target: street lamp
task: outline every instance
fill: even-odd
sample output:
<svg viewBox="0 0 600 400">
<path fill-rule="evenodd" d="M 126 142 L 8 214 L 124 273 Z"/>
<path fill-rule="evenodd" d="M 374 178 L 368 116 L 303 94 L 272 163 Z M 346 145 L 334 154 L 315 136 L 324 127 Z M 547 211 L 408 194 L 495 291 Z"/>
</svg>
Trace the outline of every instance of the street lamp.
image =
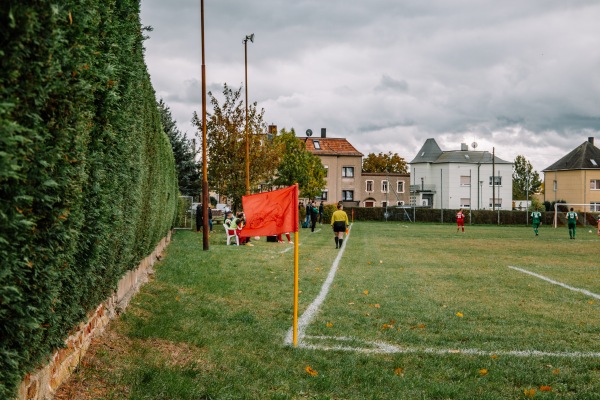
<svg viewBox="0 0 600 400">
<path fill-rule="evenodd" d="M 253 43 L 254 35 L 255 34 L 246 35 L 244 41 L 243 39 L 245 54 L 245 130 L 246 152 L 246 195 L 250 194 L 250 171 L 249 164 L 250 166 L 249 155 L 249 145 L 248 122 L 248 83 L 247 60 L 247 44 L 248 40 Z"/>
</svg>

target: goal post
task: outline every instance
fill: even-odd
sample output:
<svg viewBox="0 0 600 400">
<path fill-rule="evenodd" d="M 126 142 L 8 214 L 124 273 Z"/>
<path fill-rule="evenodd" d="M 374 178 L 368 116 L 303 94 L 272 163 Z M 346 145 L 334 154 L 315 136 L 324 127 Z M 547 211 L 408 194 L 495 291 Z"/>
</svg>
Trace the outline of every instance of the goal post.
<svg viewBox="0 0 600 400">
<path fill-rule="evenodd" d="M 600 204 L 591 203 L 554 203 L 554 211 L 553 224 L 554 228 L 558 228 L 558 220 L 560 214 L 566 214 L 571 208 L 580 215 L 580 219 L 581 223 L 585 226 L 587 221 L 587 213 L 595 215 L 597 220 L 597 215 L 600 211 Z M 559 210 L 559 207 L 566 209 L 566 211 Z"/>
</svg>

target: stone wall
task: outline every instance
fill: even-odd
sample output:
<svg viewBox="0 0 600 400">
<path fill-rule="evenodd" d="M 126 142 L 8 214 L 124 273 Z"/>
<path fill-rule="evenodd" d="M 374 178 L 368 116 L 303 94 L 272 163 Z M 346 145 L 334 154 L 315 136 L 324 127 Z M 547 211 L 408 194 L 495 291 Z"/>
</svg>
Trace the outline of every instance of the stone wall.
<svg viewBox="0 0 600 400">
<path fill-rule="evenodd" d="M 50 358 L 48 364 L 38 370 L 27 375 L 21 383 L 17 400 L 51 400 L 58 387 L 67 380 L 79 364 L 90 345 L 92 338 L 101 334 L 112 319 L 125 309 L 133 295 L 138 292 L 141 286 L 148 281 L 148 276 L 153 273 L 152 267 L 170 241 L 171 232 L 157 246 L 151 255 L 145 258 L 136 269 L 127 272 L 120 281 L 116 292 L 89 314 L 87 321 L 81 323 L 65 341 L 66 347 L 56 351 Z"/>
</svg>

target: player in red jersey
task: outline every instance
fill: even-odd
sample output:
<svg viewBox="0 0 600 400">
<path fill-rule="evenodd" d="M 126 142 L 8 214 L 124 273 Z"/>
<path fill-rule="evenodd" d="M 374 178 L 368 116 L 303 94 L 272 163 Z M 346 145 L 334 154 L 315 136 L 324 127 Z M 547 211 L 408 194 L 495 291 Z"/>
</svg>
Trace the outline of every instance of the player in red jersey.
<svg viewBox="0 0 600 400">
<path fill-rule="evenodd" d="M 461 208 L 456 215 L 457 227 L 457 233 L 462 227 L 462 232 L 464 232 L 464 228 L 465 214 L 463 213 L 463 209 Z"/>
</svg>

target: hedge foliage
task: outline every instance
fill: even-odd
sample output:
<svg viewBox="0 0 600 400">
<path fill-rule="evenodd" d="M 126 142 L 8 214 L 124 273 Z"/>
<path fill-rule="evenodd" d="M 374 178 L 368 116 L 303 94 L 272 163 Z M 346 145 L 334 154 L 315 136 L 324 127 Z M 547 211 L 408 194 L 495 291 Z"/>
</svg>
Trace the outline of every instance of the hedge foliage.
<svg viewBox="0 0 600 400">
<path fill-rule="evenodd" d="M 171 146 L 161 127 L 155 96 L 143 58 L 143 32 L 139 19 L 139 0 L 35 0 L 4 0 L 0 10 L 0 193 L 0 398 L 13 398 L 18 383 L 26 374 L 44 362 L 53 350 L 62 346 L 71 329 L 86 318 L 86 314 L 109 296 L 124 273 L 138 264 L 168 232 L 172 225 L 177 201 L 177 182 Z"/>
</svg>

